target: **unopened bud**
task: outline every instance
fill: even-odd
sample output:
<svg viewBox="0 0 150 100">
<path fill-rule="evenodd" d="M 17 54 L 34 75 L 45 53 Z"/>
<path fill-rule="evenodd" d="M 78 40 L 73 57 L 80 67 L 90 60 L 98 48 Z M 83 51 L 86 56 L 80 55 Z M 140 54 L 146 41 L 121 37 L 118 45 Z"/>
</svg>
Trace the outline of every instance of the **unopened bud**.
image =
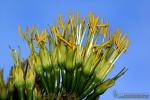
<svg viewBox="0 0 150 100">
<path fill-rule="evenodd" d="M 85 75 L 89 76 L 92 72 L 94 68 L 95 64 L 95 60 L 94 62 L 96 54 L 97 53 L 90 53 L 92 54 L 88 57 L 87 61 L 84 62 L 83 67 L 83 71 L 84 75 Z"/>
<path fill-rule="evenodd" d="M 42 95 L 41 91 L 38 86 L 35 86 L 34 90 L 33 88 L 33 100 L 38 100 L 42 99 Z"/>
<path fill-rule="evenodd" d="M 0 99 L 5 100 L 6 100 L 7 96 L 7 90 L 5 86 L 1 87 L 0 88 Z"/>
<path fill-rule="evenodd" d="M 95 92 L 97 95 L 100 95 L 104 93 L 107 89 L 111 87 L 115 84 L 115 80 L 111 79 L 109 79 L 103 82 L 103 83 L 96 87 Z"/>
<path fill-rule="evenodd" d="M 41 59 L 42 65 L 44 70 L 47 70 L 52 66 L 50 56 L 48 51 L 46 47 L 41 47 L 39 53 Z"/>
<path fill-rule="evenodd" d="M 13 73 L 14 75 L 14 83 L 16 86 L 17 87 L 22 87 L 24 84 L 24 73 L 22 69 L 22 68 L 17 66 L 17 68 L 16 66 Z"/>
<path fill-rule="evenodd" d="M 104 63 L 100 69 L 95 72 L 95 82 L 98 82 L 103 80 L 113 68 L 115 66 L 111 63 L 108 62 Z"/>
<path fill-rule="evenodd" d="M 83 61 L 82 56 L 82 49 L 79 45 L 76 49 L 74 58 L 75 62 L 75 66 L 77 66 L 81 65 L 82 61 Z"/>
<path fill-rule="evenodd" d="M 56 47 L 58 46 L 54 47 L 53 51 L 51 53 L 51 57 L 53 68 L 59 67 L 58 66 L 58 47 Z"/>
<path fill-rule="evenodd" d="M 13 92 L 14 91 L 14 87 L 13 78 L 10 78 L 8 81 L 8 90 L 9 92 Z"/>
<path fill-rule="evenodd" d="M 30 68 L 27 70 L 26 79 L 25 80 L 27 89 L 33 89 L 35 81 L 34 74 L 33 70 Z"/>
<path fill-rule="evenodd" d="M 75 53 L 74 52 L 76 51 L 70 48 L 67 49 L 69 49 L 67 53 L 66 64 L 66 69 L 70 71 L 74 69 L 74 55 Z"/>
<path fill-rule="evenodd" d="M 66 55 L 67 49 L 66 51 L 66 46 L 62 44 L 61 43 L 59 47 L 58 58 L 58 62 L 60 67 L 64 68 L 64 67 L 66 60 Z"/>
<path fill-rule="evenodd" d="M 38 74 L 42 75 L 43 73 L 42 65 L 40 57 L 37 53 L 34 53 L 30 55 L 29 60 L 29 64 L 31 67 L 32 68 L 33 67 Z"/>
</svg>

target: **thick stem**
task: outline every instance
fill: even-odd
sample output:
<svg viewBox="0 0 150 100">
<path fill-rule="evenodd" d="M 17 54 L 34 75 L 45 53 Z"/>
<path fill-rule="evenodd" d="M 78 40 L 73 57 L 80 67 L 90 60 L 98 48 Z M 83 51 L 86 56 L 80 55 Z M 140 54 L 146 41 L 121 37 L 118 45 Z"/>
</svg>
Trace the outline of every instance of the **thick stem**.
<svg viewBox="0 0 150 100">
<path fill-rule="evenodd" d="M 51 80 L 51 85 L 52 89 L 51 87 L 53 93 L 55 90 L 55 74 L 53 69 L 52 69 L 50 74 Z"/>
<path fill-rule="evenodd" d="M 72 76 L 72 81 L 71 92 L 74 90 L 76 84 L 77 78 L 77 69 L 75 69 Z"/>
<path fill-rule="evenodd" d="M 18 90 L 19 94 L 19 98 L 20 100 L 24 100 L 24 92 L 23 87 L 19 87 Z"/>
<path fill-rule="evenodd" d="M 67 86 L 66 84 L 67 88 L 68 93 L 71 89 L 72 79 L 72 72 L 68 72 L 67 70 L 66 80 L 67 78 L 67 84 L 66 82 Z"/>
<path fill-rule="evenodd" d="M 92 93 L 86 97 L 86 100 L 100 100 L 98 99 L 99 95 L 100 94 L 98 94 L 94 92 Z"/>
<path fill-rule="evenodd" d="M 77 91 L 78 95 L 80 95 L 85 87 L 86 77 L 83 75 L 82 74 L 79 82 L 80 84 L 78 88 L 78 93 Z"/>
<path fill-rule="evenodd" d="M 62 87 L 66 88 L 66 70 L 64 69 L 61 70 L 62 76 Z"/>
<path fill-rule="evenodd" d="M 47 85 L 48 85 L 49 92 L 52 93 L 52 84 L 51 75 L 49 71 L 47 71 L 46 74 L 46 79 L 48 83 Z"/>
<path fill-rule="evenodd" d="M 43 75 L 39 75 L 41 80 L 44 87 L 47 92 L 48 93 L 49 93 L 49 89 L 48 88 L 47 83 Z"/>
<path fill-rule="evenodd" d="M 59 93 L 58 92 L 60 88 L 60 70 L 61 69 L 57 68 L 53 71 L 55 71 L 55 93 Z"/>
<path fill-rule="evenodd" d="M 94 80 L 94 79 L 93 75 L 91 78 L 90 76 L 90 80 L 89 78 L 83 90 L 85 90 L 91 85 Z"/>
<path fill-rule="evenodd" d="M 28 95 L 27 96 L 28 100 L 33 100 L 33 89 L 28 89 L 27 92 L 28 90 Z"/>
<path fill-rule="evenodd" d="M 73 92 L 77 92 L 75 93 L 79 92 L 77 91 L 79 86 L 80 86 L 80 82 L 81 74 L 81 69 L 80 67 L 77 71 L 77 76 L 76 85 L 73 91 Z"/>
<path fill-rule="evenodd" d="M 13 92 L 9 92 L 9 100 L 13 100 Z"/>
<path fill-rule="evenodd" d="M 81 94 L 80 98 L 83 98 L 92 92 L 92 91 L 96 85 L 94 82 Z"/>
</svg>

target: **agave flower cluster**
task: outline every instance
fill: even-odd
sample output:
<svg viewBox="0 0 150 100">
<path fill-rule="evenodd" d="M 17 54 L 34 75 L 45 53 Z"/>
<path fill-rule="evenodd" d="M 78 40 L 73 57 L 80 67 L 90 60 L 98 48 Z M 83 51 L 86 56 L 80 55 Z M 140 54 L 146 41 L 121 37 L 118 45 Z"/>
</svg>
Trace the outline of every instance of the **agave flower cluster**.
<svg viewBox="0 0 150 100">
<path fill-rule="evenodd" d="M 129 39 L 126 39 L 126 33 L 124 37 L 118 28 L 113 34 L 111 29 L 109 29 L 109 25 L 99 18 L 94 16 L 93 13 L 89 13 L 89 18 L 81 18 L 77 12 L 77 16 L 69 15 L 66 23 L 63 21 L 62 16 L 59 16 L 58 23 L 56 23 L 52 26 L 49 25 L 49 30 L 43 29 L 40 33 L 36 25 L 29 29 L 27 27 L 25 32 L 22 32 L 20 26 L 18 27 L 18 31 L 22 39 L 26 41 L 30 49 L 30 53 L 29 57 L 25 61 L 21 59 L 21 53 L 13 49 L 10 49 L 12 56 L 14 60 L 14 66 L 10 72 L 10 76 L 6 85 L 3 79 L 3 72 L 1 69 L 0 78 L 0 98 L 7 99 L 5 98 L 14 99 L 30 99 L 48 99 L 55 100 L 64 99 L 68 100 L 75 99 L 84 99 L 91 100 L 96 99 L 105 92 L 108 88 L 112 87 L 117 79 L 128 70 L 124 67 L 118 74 L 111 78 L 105 79 L 109 72 L 113 69 L 115 61 L 125 52 L 128 47 Z"/>
</svg>

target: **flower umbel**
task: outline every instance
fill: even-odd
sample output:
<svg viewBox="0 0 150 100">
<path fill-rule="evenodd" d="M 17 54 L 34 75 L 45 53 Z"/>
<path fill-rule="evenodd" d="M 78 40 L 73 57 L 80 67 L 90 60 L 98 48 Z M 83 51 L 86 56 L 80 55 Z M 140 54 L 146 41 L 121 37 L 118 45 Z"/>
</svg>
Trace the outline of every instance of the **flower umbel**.
<svg viewBox="0 0 150 100">
<path fill-rule="evenodd" d="M 25 60 L 21 60 L 21 53 L 16 51 L 15 49 L 10 49 L 14 62 L 14 67 L 12 68 L 8 83 L 9 90 L 8 94 L 10 99 L 13 98 L 18 99 L 13 92 L 18 91 L 20 100 L 26 99 L 33 100 L 31 99 L 61 100 L 70 100 L 81 99 L 92 100 L 96 99 L 101 95 L 108 89 L 114 85 L 117 79 L 123 75 L 128 69 L 124 68 L 115 76 L 106 80 L 106 76 L 113 70 L 116 60 L 127 50 L 129 43 L 129 39 L 127 38 L 127 34 L 122 34 L 119 28 L 113 33 L 109 26 L 108 22 L 106 22 L 98 16 L 96 16 L 91 12 L 88 18 L 85 17 L 81 18 L 78 12 L 76 16 L 69 14 L 67 22 L 64 22 L 62 16 L 59 16 L 58 23 L 56 19 L 53 26 L 49 25 L 49 29 L 44 29 L 40 32 L 35 25 L 29 29 L 27 27 L 25 32 L 22 32 L 20 26 L 18 26 L 18 31 L 22 39 L 26 41 L 30 49 L 30 53 L 29 57 Z M 2 78 L 1 71 L 0 72 L 0 90 L 4 91 L 0 94 L 6 97 L 5 95 L 7 87 L 5 85 Z"/>
</svg>

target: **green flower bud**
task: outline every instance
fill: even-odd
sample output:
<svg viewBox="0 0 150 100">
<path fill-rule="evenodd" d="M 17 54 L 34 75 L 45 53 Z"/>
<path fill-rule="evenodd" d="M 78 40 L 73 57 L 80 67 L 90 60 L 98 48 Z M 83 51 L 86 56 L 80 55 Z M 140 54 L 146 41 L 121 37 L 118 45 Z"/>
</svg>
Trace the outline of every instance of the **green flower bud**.
<svg viewBox="0 0 150 100">
<path fill-rule="evenodd" d="M 37 73 L 37 74 L 42 75 L 43 73 L 42 65 L 40 57 L 37 53 L 34 53 L 30 55 L 29 60 L 29 66 L 30 64 L 31 68 L 34 68 Z"/>
<path fill-rule="evenodd" d="M 75 56 L 74 57 L 75 63 L 75 67 L 79 67 L 79 65 L 81 65 L 83 59 L 82 58 L 82 48 L 79 46 L 78 45 L 75 51 Z"/>
<path fill-rule="evenodd" d="M 0 99 L 5 100 L 6 100 L 7 96 L 7 90 L 5 86 L 1 87 L 0 88 Z"/>
<path fill-rule="evenodd" d="M 53 51 L 51 53 L 51 57 L 53 68 L 59 67 L 58 66 L 58 47 L 56 47 L 58 46 L 54 47 Z"/>
<path fill-rule="evenodd" d="M 97 82 L 102 81 L 113 68 L 115 66 L 111 63 L 109 62 L 105 62 L 107 63 L 104 63 L 100 69 L 101 70 L 97 70 L 95 73 L 95 82 Z"/>
<path fill-rule="evenodd" d="M 46 47 L 41 47 L 39 51 L 39 53 L 43 67 L 44 71 L 45 70 L 51 69 L 51 65 L 52 66 L 50 57 L 49 52 Z"/>
<path fill-rule="evenodd" d="M 99 85 L 95 87 L 94 92 L 88 95 L 86 99 L 89 100 L 93 100 L 98 99 L 99 95 L 102 95 L 107 89 L 111 87 L 115 84 L 115 80 L 111 79 L 109 79 L 105 81 Z"/>
<path fill-rule="evenodd" d="M 7 85 L 8 83 L 8 90 L 9 92 L 13 92 L 14 90 L 14 86 L 13 79 L 11 78 L 9 78 Z"/>
<path fill-rule="evenodd" d="M 62 44 L 61 43 L 59 47 L 58 58 L 58 62 L 60 67 L 64 68 L 66 60 L 66 55 L 67 49 L 66 51 L 66 46 Z"/>
<path fill-rule="evenodd" d="M 96 53 L 90 53 L 92 54 L 88 57 L 87 62 L 86 60 L 83 64 L 83 71 L 84 75 L 88 76 L 91 75 L 91 74 L 93 71 L 94 70 L 96 61 L 95 62 Z"/>
<path fill-rule="evenodd" d="M 66 68 L 68 71 L 72 71 L 73 70 L 75 65 L 74 62 L 74 58 L 75 50 L 74 50 L 70 48 L 68 48 L 67 56 L 66 61 Z"/>
<path fill-rule="evenodd" d="M 34 90 L 33 88 L 33 100 L 41 100 L 42 99 L 42 95 L 41 91 L 38 86 L 35 86 Z"/>
<path fill-rule="evenodd" d="M 119 54 L 117 49 L 113 49 L 115 50 L 112 52 L 110 58 L 109 56 L 109 61 L 110 63 L 114 63 L 115 60 L 118 55 Z"/>
<path fill-rule="evenodd" d="M 102 95 L 107 89 L 111 87 L 115 84 L 115 80 L 111 79 L 109 79 L 103 82 L 103 83 L 96 87 L 95 91 L 94 92 L 98 95 Z"/>
<path fill-rule="evenodd" d="M 15 87 L 19 87 L 18 88 L 23 86 L 24 84 L 24 73 L 22 69 L 22 68 L 17 66 L 17 68 L 16 66 L 13 72 L 14 80 L 14 84 L 17 86 Z"/>
<path fill-rule="evenodd" d="M 37 88 L 35 87 L 33 91 L 33 97 L 35 97 L 35 99 L 38 95 Z"/>
<path fill-rule="evenodd" d="M 27 71 L 25 82 L 26 82 L 26 88 L 30 90 L 32 90 L 34 86 L 35 80 L 34 73 L 32 69 L 30 67 Z"/>
</svg>

